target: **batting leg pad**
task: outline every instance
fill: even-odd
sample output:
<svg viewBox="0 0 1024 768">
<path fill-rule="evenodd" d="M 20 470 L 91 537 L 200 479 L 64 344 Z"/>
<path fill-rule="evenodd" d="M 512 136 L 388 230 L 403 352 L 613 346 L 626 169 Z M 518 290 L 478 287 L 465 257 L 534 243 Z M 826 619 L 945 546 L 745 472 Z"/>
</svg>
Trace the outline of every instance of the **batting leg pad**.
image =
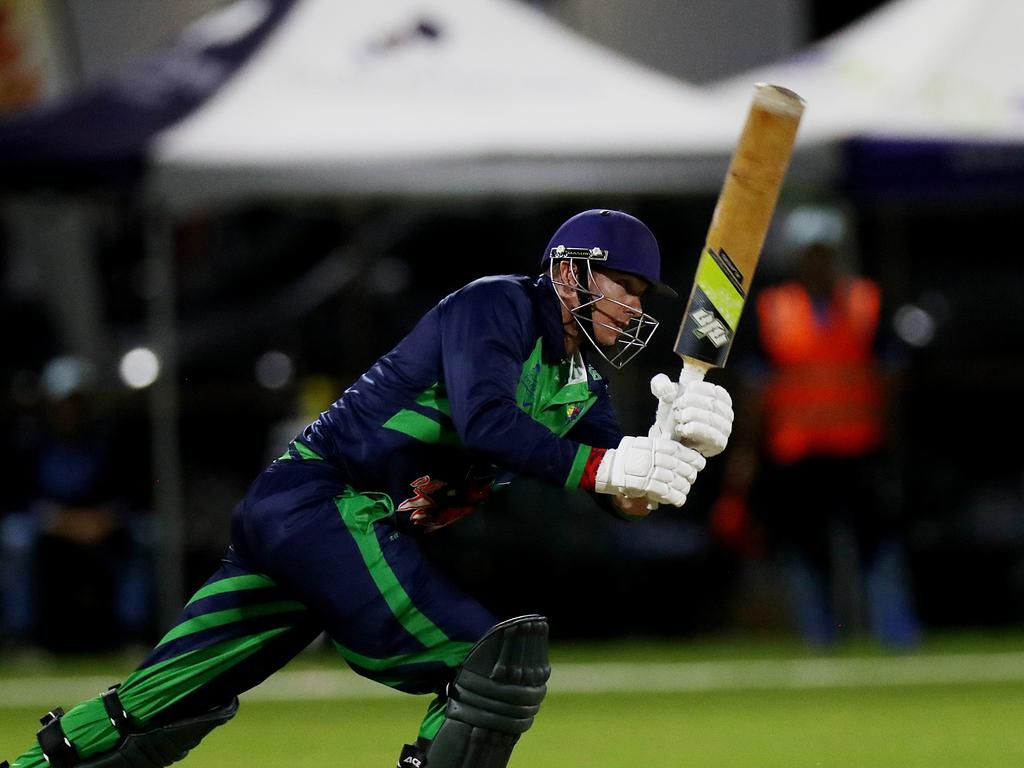
<svg viewBox="0 0 1024 768">
<path fill-rule="evenodd" d="M 546 693 L 546 683 L 550 675 L 548 655 L 548 626 L 546 618 L 538 615 L 528 615 L 508 620 L 493 627 L 471 650 L 459 668 L 450 687 L 444 722 L 427 752 L 429 768 L 505 768 L 520 735 L 530 728 Z"/>
<path fill-rule="evenodd" d="M 102 754 L 91 757 L 86 760 L 56 761 L 46 752 L 51 768 L 164 768 L 182 759 L 214 729 L 234 717 L 240 704 L 235 697 L 230 703 L 204 713 L 139 732 L 132 731 L 127 723 L 127 715 L 123 722 L 116 722 L 112 714 L 111 721 L 124 736 L 118 747 Z M 70 748 L 70 742 L 64 741 Z"/>
</svg>

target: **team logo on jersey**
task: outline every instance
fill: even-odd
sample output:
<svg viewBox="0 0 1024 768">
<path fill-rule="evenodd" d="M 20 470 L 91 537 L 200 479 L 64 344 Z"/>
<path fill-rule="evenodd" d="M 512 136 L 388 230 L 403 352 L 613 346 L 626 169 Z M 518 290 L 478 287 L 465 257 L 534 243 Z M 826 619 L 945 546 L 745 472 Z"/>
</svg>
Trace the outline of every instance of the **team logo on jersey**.
<svg viewBox="0 0 1024 768">
<path fill-rule="evenodd" d="M 521 383 L 524 391 L 521 407 L 525 410 L 530 409 L 536 396 L 536 392 L 539 378 L 542 368 L 539 362 L 528 371 L 524 371 Z"/>
<path fill-rule="evenodd" d="M 566 408 L 566 417 L 568 422 L 571 422 L 578 418 L 581 412 L 581 407 L 577 404 L 569 404 Z"/>
</svg>

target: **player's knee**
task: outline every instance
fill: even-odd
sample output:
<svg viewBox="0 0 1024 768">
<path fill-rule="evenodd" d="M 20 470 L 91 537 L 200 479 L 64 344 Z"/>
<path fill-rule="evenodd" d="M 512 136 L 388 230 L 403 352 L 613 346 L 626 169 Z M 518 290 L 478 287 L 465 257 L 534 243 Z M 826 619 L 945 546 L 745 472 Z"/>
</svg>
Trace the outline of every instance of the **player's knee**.
<svg viewBox="0 0 1024 768">
<path fill-rule="evenodd" d="M 536 614 L 513 619 L 497 625 L 475 645 L 457 671 L 450 687 L 444 722 L 427 752 L 430 768 L 466 768 L 477 765 L 505 766 L 520 735 L 530 728 L 546 693 L 546 683 L 550 674 L 547 643 L 548 627 L 546 619 Z"/>
<path fill-rule="evenodd" d="M 228 704 L 193 716 L 144 730 L 136 729 L 120 701 L 115 688 L 111 688 L 102 697 L 108 719 L 121 737 L 116 747 L 103 753 L 83 759 L 63 729 L 61 722 L 63 711 L 58 708 L 42 719 L 43 726 L 36 735 L 44 757 L 51 768 L 164 768 L 182 759 L 214 729 L 231 719 L 237 713 L 238 701 L 236 697 Z"/>
</svg>

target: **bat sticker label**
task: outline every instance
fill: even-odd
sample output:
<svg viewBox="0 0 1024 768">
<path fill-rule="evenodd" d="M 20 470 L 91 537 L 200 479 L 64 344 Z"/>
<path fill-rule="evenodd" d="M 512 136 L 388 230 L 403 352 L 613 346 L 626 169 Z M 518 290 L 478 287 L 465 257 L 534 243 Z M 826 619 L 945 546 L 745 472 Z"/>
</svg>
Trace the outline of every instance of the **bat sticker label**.
<svg viewBox="0 0 1024 768">
<path fill-rule="evenodd" d="M 719 267 L 725 276 L 733 285 L 736 290 L 741 296 L 745 297 L 745 292 L 742 287 L 743 283 L 743 274 L 728 255 L 724 248 L 718 250 L 708 247 L 707 252 Z"/>
<path fill-rule="evenodd" d="M 734 330 L 699 285 L 694 285 L 683 322 L 676 340 L 675 351 L 679 355 L 693 358 L 717 367 L 723 366 L 728 356 L 733 338 Z"/>
<path fill-rule="evenodd" d="M 706 248 L 699 261 L 696 277 L 696 284 L 728 327 L 734 329 L 738 322 L 745 300 L 745 293 L 734 281 L 736 276 L 723 265 L 723 251 L 716 252 L 713 248 Z M 735 270 L 735 266 L 725 254 L 724 261 Z"/>
<path fill-rule="evenodd" d="M 710 310 L 700 309 L 690 315 L 697 324 L 692 333 L 698 338 L 707 338 L 717 349 L 729 342 L 729 332 L 725 326 Z"/>
</svg>

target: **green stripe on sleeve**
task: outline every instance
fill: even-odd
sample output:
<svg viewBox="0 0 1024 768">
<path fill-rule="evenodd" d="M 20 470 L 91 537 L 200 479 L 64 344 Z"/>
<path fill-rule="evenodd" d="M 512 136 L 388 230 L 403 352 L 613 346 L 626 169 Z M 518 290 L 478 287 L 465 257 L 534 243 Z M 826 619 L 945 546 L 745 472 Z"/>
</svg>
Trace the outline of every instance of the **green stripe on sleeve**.
<svg viewBox="0 0 1024 768">
<path fill-rule="evenodd" d="M 700 258 L 695 281 L 732 330 L 736 328 L 744 305 L 744 298 L 712 256 L 709 250 L 705 249 Z"/>
<path fill-rule="evenodd" d="M 448 398 L 438 396 L 438 385 L 436 384 L 423 392 L 420 396 L 416 398 L 416 403 L 422 406 L 436 410 L 450 417 L 451 413 L 450 406 Z"/>
<path fill-rule="evenodd" d="M 441 423 L 415 411 L 404 409 L 399 411 L 383 424 L 384 428 L 391 429 L 408 435 L 422 442 L 433 444 L 459 445 L 459 437 L 453 429 L 446 429 Z"/>
<path fill-rule="evenodd" d="M 334 500 L 341 516 L 354 540 L 375 584 L 395 617 L 406 630 L 426 647 L 430 648 L 449 643 L 449 638 L 427 617 L 419 611 L 391 568 L 382 551 L 372 522 L 391 512 L 389 499 L 383 494 L 374 494 L 376 499 L 364 494 L 358 494 L 350 489 Z"/>
<path fill-rule="evenodd" d="M 295 440 L 293 444 L 296 450 L 303 459 L 310 460 L 323 460 L 323 458 L 318 454 L 299 440 Z"/>
<path fill-rule="evenodd" d="M 589 446 L 581 444 L 578 448 L 567 478 L 565 482 L 565 487 L 570 488 L 578 488 L 585 468 L 591 452 L 592 448 Z"/>
</svg>

